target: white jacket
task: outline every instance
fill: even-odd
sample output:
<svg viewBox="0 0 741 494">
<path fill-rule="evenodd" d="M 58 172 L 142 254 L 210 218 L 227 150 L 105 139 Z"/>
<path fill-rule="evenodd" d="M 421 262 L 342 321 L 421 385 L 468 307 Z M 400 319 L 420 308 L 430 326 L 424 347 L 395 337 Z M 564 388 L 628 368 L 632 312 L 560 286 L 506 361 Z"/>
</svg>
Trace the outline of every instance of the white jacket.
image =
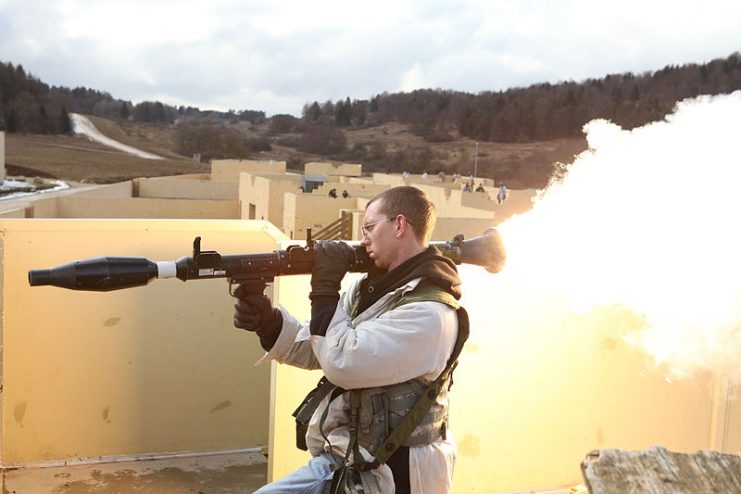
<svg viewBox="0 0 741 494">
<path fill-rule="evenodd" d="M 376 387 L 400 383 L 416 378 L 431 382 L 444 370 L 457 338 L 458 324 L 455 309 L 442 303 L 429 301 L 408 303 L 392 310 L 387 309 L 392 303 L 417 286 L 421 279 L 416 279 L 381 297 L 376 303 L 352 320 L 350 316 L 352 303 L 360 284 L 359 280 L 341 297 L 325 336 L 310 335 L 308 323 L 302 324 L 281 307 L 284 322 L 278 340 L 264 358 L 308 369 L 320 368 L 332 383 L 345 389 Z M 450 492 L 456 447 L 449 431 L 446 439 L 441 438 L 429 445 L 410 448 L 410 484 L 412 493 L 441 494 Z M 311 419 L 306 439 L 311 454 L 315 456 L 327 450 L 343 457 L 349 441 L 348 424 L 349 392 L 329 402 L 329 396 L 321 403 Z M 382 465 L 374 471 L 384 494 L 393 494 L 395 489 L 391 470 L 387 465 Z M 320 418 L 329 404 L 329 411 L 324 424 L 324 432 L 330 442 L 326 443 L 319 429 Z M 361 450 L 368 460 L 373 459 L 367 451 Z"/>
</svg>

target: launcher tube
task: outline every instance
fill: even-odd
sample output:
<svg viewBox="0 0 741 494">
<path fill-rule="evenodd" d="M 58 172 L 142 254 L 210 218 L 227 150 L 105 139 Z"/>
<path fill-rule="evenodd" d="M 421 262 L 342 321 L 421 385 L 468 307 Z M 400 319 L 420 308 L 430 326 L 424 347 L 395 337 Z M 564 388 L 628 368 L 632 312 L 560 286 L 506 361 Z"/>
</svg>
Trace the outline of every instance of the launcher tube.
<svg viewBox="0 0 741 494">
<path fill-rule="evenodd" d="M 175 261 L 164 261 L 154 262 L 146 258 L 126 257 L 103 257 L 74 261 L 49 269 L 30 270 L 28 274 L 30 286 L 50 285 L 73 290 L 94 291 L 109 291 L 146 285 L 153 279 L 177 278 L 183 281 L 199 279 L 228 278 L 231 283 L 249 283 L 264 284 L 272 281 L 277 276 L 307 274 L 312 272 L 314 257 L 313 241 L 305 247 L 295 245 L 268 253 L 229 255 L 221 255 L 216 251 L 200 251 L 200 236 L 194 242 L 193 257 L 182 257 Z M 506 254 L 497 230 L 489 229 L 482 236 L 466 241 L 460 235 L 448 242 L 432 242 L 443 254 L 457 264 L 465 263 L 483 266 L 490 272 L 498 272 L 503 266 Z M 353 245 L 355 255 L 350 264 L 349 272 L 367 272 L 372 265 L 372 261 L 362 246 Z"/>
</svg>

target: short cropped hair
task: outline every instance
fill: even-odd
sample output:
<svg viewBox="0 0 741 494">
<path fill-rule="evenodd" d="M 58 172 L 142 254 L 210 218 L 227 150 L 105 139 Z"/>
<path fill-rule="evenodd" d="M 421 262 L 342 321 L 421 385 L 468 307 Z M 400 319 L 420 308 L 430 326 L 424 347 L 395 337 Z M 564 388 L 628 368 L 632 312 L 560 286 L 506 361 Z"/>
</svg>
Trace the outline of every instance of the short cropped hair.
<svg viewBox="0 0 741 494">
<path fill-rule="evenodd" d="M 387 190 L 377 195 L 367 204 L 366 209 L 375 202 L 380 201 L 379 212 L 390 218 L 394 218 L 400 214 L 405 216 L 411 225 L 416 237 L 426 243 L 430 238 L 436 223 L 436 209 L 434 204 L 424 191 L 411 186 L 399 186 Z"/>
</svg>

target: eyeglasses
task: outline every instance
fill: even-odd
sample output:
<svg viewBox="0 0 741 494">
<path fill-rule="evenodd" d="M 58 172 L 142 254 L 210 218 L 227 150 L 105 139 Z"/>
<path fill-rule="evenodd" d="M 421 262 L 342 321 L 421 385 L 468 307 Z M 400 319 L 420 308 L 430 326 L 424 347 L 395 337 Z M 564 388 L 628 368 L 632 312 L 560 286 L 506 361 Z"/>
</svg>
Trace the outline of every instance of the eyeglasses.
<svg viewBox="0 0 741 494">
<path fill-rule="evenodd" d="M 378 221 L 364 225 L 361 226 L 361 231 L 364 237 L 368 236 L 368 235 L 373 229 L 377 224 L 387 222 L 393 221 L 396 219 L 394 218 L 386 218 L 388 219 Z"/>
</svg>

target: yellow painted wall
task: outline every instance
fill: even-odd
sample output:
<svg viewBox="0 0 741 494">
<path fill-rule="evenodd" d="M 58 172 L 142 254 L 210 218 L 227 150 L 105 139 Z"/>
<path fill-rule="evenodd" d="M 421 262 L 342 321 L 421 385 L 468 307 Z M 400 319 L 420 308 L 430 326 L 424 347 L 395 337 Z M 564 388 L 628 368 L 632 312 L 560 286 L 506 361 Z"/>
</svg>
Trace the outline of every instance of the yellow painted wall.
<svg viewBox="0 0 741 494">
<path fill-rule="evenodd" d="M 138 196 L 144 198 L 194 199 L 221 200 L 238 200 L 239 182 L 223 180 L 211 180 L 207 174 L 202 176 L 170 177 L 148 178 L 135 179 L 138 185 Z"/>
<path fill-rule="evenodd" d="M 732 452 L 741 453 L 741 388 L 737 386 L 735 389 L 735 396 L 731 396 L 728 406 L 726 435 L 726 439 L 723 445 L 724 446 L 723 450 L 727 452 Z"/>
<path fill-rule="evenodd" d="M 716 403 L 717 407 L 715 416 L 716 420 L 711 428 L 711 432 L 715 440 L 711 444 L 710 449 L 731 453 L 741 453 L 741 385 L 733 383 L 726 379 L 718 380 L 716 388 L 717 392 L 716 399 Z"/>
<path fill-rule="evenodd" d="M 147 198 L 85 197 L 72 195 L 57 198 L 57 210 L 53 217 L 66 218 L 166 218 L 221 219 L 239 219 L 239 210 L 238 201 L 214 200 L 156 199 Z M 41 211 L 35 207 L 34 214 L 37 219 L 43 217 Z"/>
<path fill-rule="evenodd" d="M 358 201 L 362 201 L 364 207 L 365 201 L 360 198 L 331 198 L 324 196 L 315 196 L 311 194 L 284 193 L 284 207 L 283 230 L 290 238 L 293 233 L 293 239 L 306 239 L 306 228 L 311 228 L 315 232 L 339 219 L 341 209 L 349 210 L 358 209 Z"/>
<path fill-rule="evenodd" d="M 193 236 L 202 235 L 204 249 L 213 249 L 225 254 L 272 251 L 283 234 L 266 222 L 159 220 L 4 220 L 0 222 L 2 261 L 2 343 L 3 347 L 2 458 L 4 466 L 61 459 L 149 453 L 231 449 L 266 445 L 269 407 L 269 366 L 253 367 L 263 352 L 255 336 L 233 328 L 233 300 L 228 294 L 226 280 L 193 281 L 155 280 L 147 286 L 105 293 L 71 291 L 52 287 L 29 287 L 27 270 L 46 268 L 77 259 L 106 255 L 137 256 L 158 260 L 172 260 L 191 253 Z"/>
<path fill-rule="evenodd" d="M 304 173 L 310 175 L 341 176 L 349 176 L 358 177 L 362 175 L 362 165 L 358 164 L 338 164 L 326 162 L 311 162 L 304 165 Z"/>
<path fill-rule="evenodd" d="M 476 267 L 464 265 L 461 269 L 465 303 L 471 317 L 472 332 L 457 369 L 452 390 L 451 427 L 459 448 L 453 488 L 454 493 L 522 492 L 581 483 L 580 463 L 589 451 L 600 448 L 644 449 L 659 444 L 677 452 L 714 448 L 718 442 L 710 435 L 713 422 L 720 422 L 717 436 L 725 438 L 725 452 L 736 452 L 741 439 L 741 418 L 738 403 L 718 400 L 712 381 L 706 377 L 681 382 L 667 380 L 645 356 L 628 347 L 621 338 L 626 328 L 636 323 L 635 315 L 610 307 L 579 313 L 571 311 L 562 299 L 554 298 L 534 309 L 525 296 L 520 296 L 516 285 Z M 271 434 L 271 478 L 279 478 L 307 461 L 304 453 L 293 452 L 293 420 L 290 413 L 319 377 L 280 364 L 274 371 L 273 400 L 275 413 Z M 294 287 L 295 297 L 307 296 L 309 280 L 304 280 L 302 290 Z M 282 284 L 277 294 L 282 299 Z"/>
<path fill-rule="evenodd" d="M 228 159 L 224 160 L 211 160 L 211 176 L 212 180 L 219 181 L 223 180 L 239 182 L 239 174 L 242 172 L 247 172 L 255 174 L 274 174 L 285 173 L 286 169 L 286 163 L 281 161 L 276 161 L 268 160 L 264 161 L 254 160 L 245 160 Z"/>
</svg>

